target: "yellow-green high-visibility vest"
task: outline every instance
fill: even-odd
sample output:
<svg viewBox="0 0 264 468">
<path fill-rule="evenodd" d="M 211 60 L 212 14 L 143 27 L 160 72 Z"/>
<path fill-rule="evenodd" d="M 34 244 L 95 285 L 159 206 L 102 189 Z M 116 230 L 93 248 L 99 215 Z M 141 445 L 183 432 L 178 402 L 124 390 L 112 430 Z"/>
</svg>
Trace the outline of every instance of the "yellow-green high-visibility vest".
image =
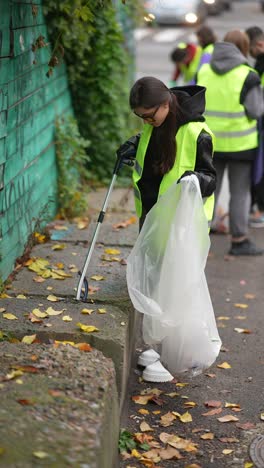
<svg viewBox="0 0 264 468">
<path fill-rule="evenodd" d="M 163 176 L 159 189 L 159 197 L 163 195 L 181 176 L 186 171 L 193 171 L 195 167 L 197 147 L 197 141 L 200 134 L 203 130 L 213 137 L 212 133 L 205 122 L 189 122 L 178 129 L 176 136 L 177 153 L 175 162 L 171 170 Z M 142 206 L 140 190 L 138 186 L 138 183 L 142 176 L 145 156 L 153 128 L 150 124 L 144 124 L 137 151 L 135 163 L 132 176 L 134 188 L 135 204 L 136 212 L 139 218 L 142 213 Z M 214 205 L 214 195 L 203 199 L 205 212 L 209 224 L 211 223 Z"/>
<path fill-rule="evenodd" d="M 215 137 L 215 152 L 238 152 L 255 148 L 258 146 L 257 120 L 247 117 L 244 106 L 240 102 L 240 96 L 242 88 L 249 72 L 254 70 L 248 66 L 243 64 L 231 70 L 223 75 L 219 75 L 214 72 L 209 64 L 204 64 L 200 69 L 197 75 L 197 84 L 206 87 L 206 104 L 205 115 L 207 124 L 212 131 Z"/>
<path fill-rule="evenodd" d="M 203 52 L 201 47 L 197 46 L 194 56 L 191 62 L 187 65 L 183 64 L 179 64 L 179 69 L 180 69 L 183 76 L 184 82 L 185 84 L 191 81 L 194 77 L 197 71 L 202 53 Z M 183 43 L 180 43 L 178 47 L 183 48 Z"/>
<path fill-rule="evenodd" d="M 264 86 L 264 73 L 263 73 L 260 78 L 261 80 L 261 84 L 263 88 Z"/>
<path fill-rule="evenodd" d="M 212 54 L 214 50 L 214 44 L 208 44 L 207 46 L 203 48 L 202 53 L 202 54 L 209 53 L 207 54 Z"/>
</svg>

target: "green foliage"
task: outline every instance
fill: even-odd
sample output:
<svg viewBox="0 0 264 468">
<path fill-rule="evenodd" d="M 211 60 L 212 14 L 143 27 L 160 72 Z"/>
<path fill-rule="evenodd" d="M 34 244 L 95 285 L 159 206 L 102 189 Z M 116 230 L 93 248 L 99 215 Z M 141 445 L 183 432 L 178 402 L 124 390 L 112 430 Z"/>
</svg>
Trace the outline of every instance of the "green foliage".
<svg viewBox="0 0 264 468">
<path fill-rule="evenodd" d="M 121 430 L 120 433 L 119 441 L 118 448 L 119 446 L 119 451 L 122 452 L 130 450 L 131 451 L 136 448 L 136 443 L 133 437 L 133 434 L 126 430 Z"/>
<path fill-rule="evenodd" d="M 129 88 L 131 84 L 130 71 L 133 61 L 132 50 L 128 50 L 121 25 L 118 21 L 118 14 L 110 0 L 65 0 L 61 2 L 53 0 L 44 0 L 44 12 L 46 16 L 50 39 L 55 45 L 60 40 L 64 50 L 64 55 L 68 70 L 69 80 L 72 92 L 73 104 L 81 135 L 90 141 L 89 153 L 90 157 L 90 169 L 92 177 L 102 182 L 107 182 L 114 166 L 116 149 L 125 139 L 135 132 L 130 122 L 128 99 Z M 135 2 L 128 1 L 127 14 L 136 17 L 136 8 L 130 4 L 138 4 L 139 0 Z M 127 5 L 122 5 L 123 10 Z"/>
<path fill-rule="evenodd" d="M 88 158 L 86 153 L 86 149 L 89 144 L 89 142 L 80 136 L 76 120 L 72 117 L 67 117 L 66 119 L 62 118 L 56 122 L 56 152 L 58 171 L 58 190 L 59 212 L 62 217 L 71 218 L 83 214 L 87 204 L 86 195 L 84 188 L 88 179 L 89 173 L 86 167 Z"/>
<path fill-rule="evenodd" d="M 140 443 L 135 440 L 133 434 L 132 434 L 128 431 L 124 429 L 120 431 L 118 447 L 120 452 L 130 452 L 134 449 L 150 450 L 150 446 L 146 443 Z"/>
</svg>

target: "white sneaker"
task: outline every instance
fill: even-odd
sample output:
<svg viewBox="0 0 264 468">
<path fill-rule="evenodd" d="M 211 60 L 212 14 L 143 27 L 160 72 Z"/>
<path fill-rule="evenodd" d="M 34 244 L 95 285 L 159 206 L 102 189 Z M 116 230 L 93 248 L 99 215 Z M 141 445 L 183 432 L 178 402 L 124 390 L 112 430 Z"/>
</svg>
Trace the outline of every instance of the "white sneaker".
<svg viewBox="0 0 264 468">
<path fill-rule="evenodd" d="M 145 381 L 150 382 L 168 382 L 173 380 L 174 378 L 165 368 L 161 363 L 159 360 L 147 366 L 144 370 L 142 376 Z"/>
<path fill-rule="evenodd" d="M 160 355 L 154 350 L 153 349 L 149 349 L 140 354 L 140 355 L 138 359 L 138 365 L 144 367 L 148 366 L 148 365 L 152 364 L 160 359 Z"/>
</svg>

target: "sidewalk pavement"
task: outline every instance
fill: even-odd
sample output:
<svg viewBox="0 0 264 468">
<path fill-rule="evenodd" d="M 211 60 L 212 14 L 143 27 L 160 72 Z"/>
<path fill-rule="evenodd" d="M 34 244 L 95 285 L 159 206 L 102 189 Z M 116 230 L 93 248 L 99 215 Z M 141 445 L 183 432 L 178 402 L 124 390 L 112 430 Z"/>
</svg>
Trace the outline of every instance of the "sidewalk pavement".
<svg viewBox="0 0 264 468">
<path fill-rule="evenodd" d="M 118 466 L 118 444 L 120 415 L 125 397 L 131 358 L 134 347 L 135 314 L 128 297 L 125 273 L 126 259 L 137 236 L 138 226 L 134 213 L 134 207 L 131 189 L 114 189 L 87 274 L 90 290 L 87 304 L 75 300 L 78 272 L 82 268 L 107 189 L 101 189 L 88 195 L 90 225 L 82 219 L 72 224 L 56 220 L 50 224 L 50 241 L 33 246 L 30 259 L 22 268 L 18 269 L 10 286 L 2 296 L 0 308 L 0 352 L 2 364 L 0 375 L 0 392 L 2 403 L 0 410 L 1 420 L 0 466 L 22 468 L 44 466 L 54 467 L 109 468 Z M 72 344 L 60 343 L 67 341 Z"/>
<path fill-rule="evenodd" d="M 137 412 L 139 406 L 127 396 L 155 386 L 141 381 L 136 368 L 130 373 L 130 380 L 127 384 L 134 348 L 137 319 L 127 293 L 125 273 L 125 261 L 137 237 L 138 225 L 135 219 L 132 190 L 114 189 L 87 275 L 90 287 L 89 302 L 84 304 L 75 300 L 78 272 L 82 267 L 106 191 L 106 188 L 89 194 L 89 210 L 92 221 L 86 228 L 83 220 L 72 224 L 55 220 L 51 225 L 51 241 L 34 246 L 30 256 L 31 260 L 18 271 L 7 292 L 9 297 L 2 297 L 0 307 L 0 352 L 2 364 L 0 375 L 0 394 L 2 402 L 0 409 L 0 466 L 20 468 L 41 467 L 111 468 L 131 466 L 139 467 L 144 466 L 136 459 L 118 462 L 117 446 L 121 410 L 127 403 L 128 419 L 123 415 L 122 426 L 139 433 L 139 424 L 145 419 L 154 426 L 154 420 L 169 411 L 191 412 L 194 421 L 188 425 L 175 420 L 172 427 L 161 427 L 161 431 L 198 439 L 198 453 L 183 453 L 184 458 L 177 460 L 177 466 L 181 468 L 193 463 L 204 468 L 248 467 L 248 447 L 257 435 L 264 433 L 261 415 L 264 411 L 263 400 L 263 320 L 263 285 L 264 257 L 252 258 L 235 258 L 225 256 L 228 246 L 228 236 L 211 236 L 212 246 L 206 269 L 208 283 L 223 344 L 223 349 L 217 361 L 207 374 L 193 379 L 187 388 L 175 387 L 175 383 L 159 385 L 165 391 L 181 393 L 182 399 L 164 396 L 169 402 L 160 407 L 149 407 L 151 419 Z M 222 415 L 231 414 L 239 419 L 238 423 L 220 423 L 217 416 L 203 417 L 205 410 L 204 401 L 221 401 Z M 264 248 L 264 230 L 251 231 L 253 238 Z M 215 434 L 214 440 L 200 440 L 199 427 Z M 162 468 L 176 466 L 170 461 L 156 464 Z M 182 406 L 189 398 L 196 403 L 195 407 Z M 216 366 L 228 361 L 231 367 L 225 370 Z M 85 331 L 84 326 L 96 327 L 98 331 Z M 152 415 L 152 410 L 161 410 L 158 416 Z M 225 409 L 225 401 L 235 405 Z M 221 437 L 230 440 L 226 443 L 220 442 Z M 230 442 L 233 436 L 240 442 Z M 221 452 L 225 449 L 230 451 L 225 454 Z M 70 341 L 68 345 L 59 342 Z"/>
</svg>

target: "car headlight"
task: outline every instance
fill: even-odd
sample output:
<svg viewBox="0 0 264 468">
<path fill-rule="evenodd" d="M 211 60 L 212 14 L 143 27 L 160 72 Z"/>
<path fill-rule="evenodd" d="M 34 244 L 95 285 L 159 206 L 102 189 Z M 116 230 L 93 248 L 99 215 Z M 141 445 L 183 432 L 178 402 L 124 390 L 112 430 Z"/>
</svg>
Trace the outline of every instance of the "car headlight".
<svg viewBox="0 0 264 468">
<path fill-rule="evenodd" d="M 197 22 L 198 20 L 198 18 L 196 14 L 194 13 L 190 13 L 192 12 L 188 13 L 185 15 L 185 19 L 187 23 L 189 23 L 193 24 Z"/>
<path fill-rule="evenodd" d="M 155 15 L 150 13 L 144 16 L 144 20 L 148 23 L 150 23 L 154 21 L 155 19 Z"/>
</svg>

